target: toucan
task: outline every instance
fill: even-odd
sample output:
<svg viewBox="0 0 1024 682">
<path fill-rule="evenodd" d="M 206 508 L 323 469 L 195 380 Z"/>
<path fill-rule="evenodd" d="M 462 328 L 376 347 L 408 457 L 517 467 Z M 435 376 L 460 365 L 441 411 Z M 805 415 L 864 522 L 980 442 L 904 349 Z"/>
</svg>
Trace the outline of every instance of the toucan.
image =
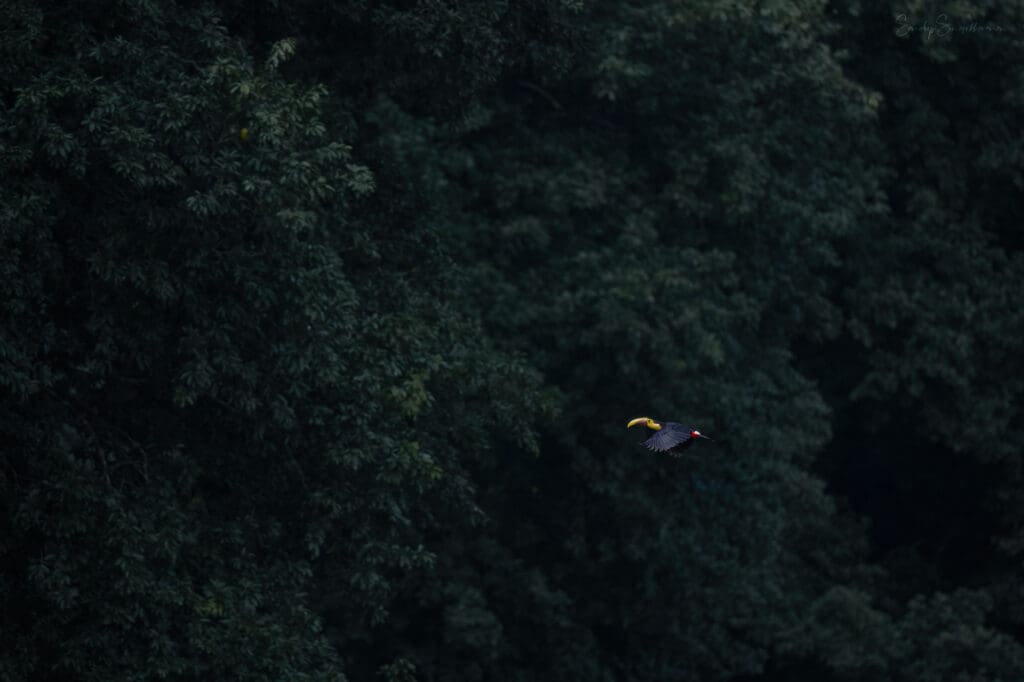
<svg viewBox="0 0 1024 682">
<path fill-rule="evenodd" d="M 648 417 L 638 417 L 628 422 L 627 428 L 639 425 L 643 425 L 655 432 L 649 438 L 641 443 L 650 450 L 661 452 L 666 452 L 672 456 L 679 457 L 699 438 L 712 440 L 698 431 L 679 423 L 671 422 L 660 423 Z"/>
</svg>

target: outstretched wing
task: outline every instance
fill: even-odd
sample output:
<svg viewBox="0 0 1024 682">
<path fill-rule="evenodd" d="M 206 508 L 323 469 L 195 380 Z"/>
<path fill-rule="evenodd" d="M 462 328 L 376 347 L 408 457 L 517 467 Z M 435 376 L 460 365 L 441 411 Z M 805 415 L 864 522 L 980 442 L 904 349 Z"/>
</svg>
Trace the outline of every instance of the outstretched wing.
<svg viewBox="0 0 1024 682">
<path fill-rule="evenodd" d="M 642 443 L 646 448 L 659 452 L 665 452 L 674 449 L 681 451 L 692 444 L 691 429 L 682 425 L 673 423 L 663 424 L 663 428 L 655 432 L 652 436 Z"/>
</svg>

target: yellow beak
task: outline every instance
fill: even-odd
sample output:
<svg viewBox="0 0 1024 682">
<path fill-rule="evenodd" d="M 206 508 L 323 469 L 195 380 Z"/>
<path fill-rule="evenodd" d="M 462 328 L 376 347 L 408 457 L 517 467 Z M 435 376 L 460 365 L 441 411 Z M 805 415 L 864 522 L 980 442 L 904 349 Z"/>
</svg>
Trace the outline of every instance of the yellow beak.
<svg viewBox="0 0 1024 682">
<path fill-rule="evenodd" d="M 642 424 L 653 430 L 659 430 L 662 426 L 653 420 L 647 417 L 639 417 L 632 420 L 627 424 L 627 428 Z"/>
</svg>

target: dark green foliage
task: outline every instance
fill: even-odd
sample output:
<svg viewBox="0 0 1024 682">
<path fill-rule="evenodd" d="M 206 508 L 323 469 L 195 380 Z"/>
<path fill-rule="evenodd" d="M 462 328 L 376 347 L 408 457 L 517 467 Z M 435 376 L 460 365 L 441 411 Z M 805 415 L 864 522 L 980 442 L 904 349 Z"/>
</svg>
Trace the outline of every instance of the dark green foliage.
<svg viewBox="0 0 1024 682">
<path fill-rule="evenodd" d="M 11 324 L 4 328 L 5 383 L 11 403 L 4 421 L 9 532 L 3 549 L 20 578 L 18 607 L 6 611 L 5 636 L 16 641 L 25 674 L 109 679 L 128 669 L 142 675 L 277 678 L 337 674 L 337 654 L 326 648 L 309 593 L 322 590 L 353 624 L 382 621 L 395 576 L 434 563 L 421 535 L 447 515 L 477 513 L 442 417 L 467 402 L 484 402 L 481 432 L 528 433 L 533 373 L 489 351 L 472 322 L 430 294 L 441 287 L 427 237 L 364 219 L 374 177 L 329 130 L 321 111 L 322 88 L 300 86 L 277 76 L 277 67 L 294 49 L 294 41 L 282 40 L 257 59 L 227 35 L 216 13 L 160 10 L 109 18 L 126 22 L 115 37 L 89 31 L 73 16 L 50 17 L 47 32 L 77 46 L 80 55 L 70 76 L 41 57 L 11 88 L 13 103 L 7 114 L 8 182 L 5 189 L 4 255 Z M 466 447 L 483 448 L 489 439 L 471 439 Z"/>
<path fill-rule="evenodd" d="M 1019 7 L 727 2 L 419 1 L 327 3 L 5 3 L 0 38 L 0 551 L 2 679 L 766 680 L 1014 680 L 1024 676 L 1019 565 L 1024 521 L 1021 203 L 1023 157 L 1015 133 L 1024 103 L 1020 33 L 962 30 L 966 25 L 1020 26 Z M 680 460 L 648 454 L 623 427 L 640 413 L 694 424 L 720 441 L 698 443 Z"/>
</svg>

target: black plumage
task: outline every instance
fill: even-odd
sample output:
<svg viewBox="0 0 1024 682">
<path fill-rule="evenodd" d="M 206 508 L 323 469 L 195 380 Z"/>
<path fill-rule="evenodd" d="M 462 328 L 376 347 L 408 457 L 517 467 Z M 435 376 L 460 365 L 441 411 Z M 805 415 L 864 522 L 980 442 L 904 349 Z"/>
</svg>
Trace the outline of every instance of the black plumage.
<svg viewBox="0 0 1024 682">
<path fill-rule="evenodd" d="M 693 431 L 687 426 L 672 422 L 668 422 L 661 425 L 661 429 L 656 431 L 646 440 L 640 443 L 652 451 L 665 452 L 675 457 L 679 457 L 694 443 Z"/>
</svg>

